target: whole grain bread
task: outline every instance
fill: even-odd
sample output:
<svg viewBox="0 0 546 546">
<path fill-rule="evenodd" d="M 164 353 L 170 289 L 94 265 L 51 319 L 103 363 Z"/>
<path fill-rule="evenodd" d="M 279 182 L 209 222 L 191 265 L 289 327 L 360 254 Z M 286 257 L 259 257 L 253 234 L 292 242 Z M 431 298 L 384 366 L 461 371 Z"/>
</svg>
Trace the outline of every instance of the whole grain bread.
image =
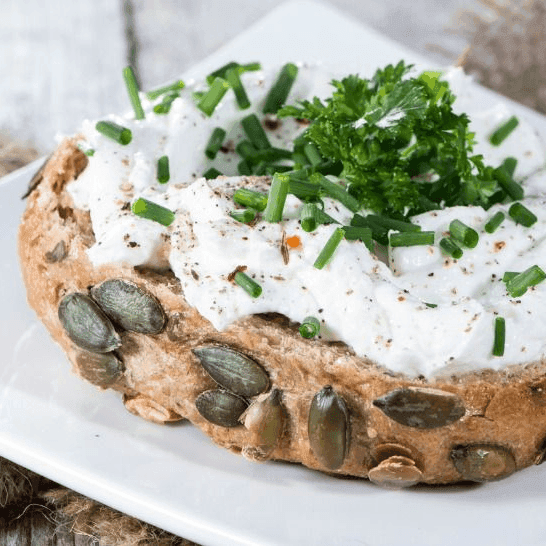
<svg viewBox="0 0 546 546">
<path fill-rule="evenodd" d="M 485 481 L 506 477 L 514 471 L 543 461 L 546 448 L 546 367 L 543 361 L 510 368 L 500 372 L 487 371 L 432 380 L 410 378 L 392 373 L 360 357 L 344 344 L 305 339 L 298 332 L 298 326 L 282 315 L 254 315 L 238 321 L 221 333 L 185 301 L 178 279 L 169 271 L 159 272 L 144 268 L 103 266 L 94 269 L 85 252 L 95 240 L 88 212 L 76 209 L 65 187 L 85 169 L 88 160 L 73 140 L 65 140 L 35 177 L 19 232 L 19 248 L 22 271 L 30 305 L 68 357 L 76 374 L 100 387 L 118 391 L 126 409 L 158 424 L 187 418 L 221 446 L 255 460 L 275 459 L 296 462 L 320 471 L 367 478 L 386 487 L 401 487 L 420 483 L 448 483 L 466 480 Z M 104 357 L 77 347 L 59 320 L 58 306 L 65 296 L 75 293 L 90 295 L 92 287 L 110 279 L 128 280 L 159 301 L 167 320 L 160 334 L 143 334 L 116 327 L 122 343 L 111 355 L 120 366 L 113 370 L 106 366 Z M 259 392 L 242 394 L 214 374 L 222 364 L 222 354 L 228 360 L 242 354 L 252 369 L 264 370 L 268 379 Z M 235 423 L 225 426 L 211 422 L 207 411 L 233 418 L 232 398 L 239 408 Z M 208 350 L 220 355 L 206 371 Z M 234 375 L 230 366 L 219 374 Z M 233 364 L 240 371 L 241 362 Z"/>
</svg>

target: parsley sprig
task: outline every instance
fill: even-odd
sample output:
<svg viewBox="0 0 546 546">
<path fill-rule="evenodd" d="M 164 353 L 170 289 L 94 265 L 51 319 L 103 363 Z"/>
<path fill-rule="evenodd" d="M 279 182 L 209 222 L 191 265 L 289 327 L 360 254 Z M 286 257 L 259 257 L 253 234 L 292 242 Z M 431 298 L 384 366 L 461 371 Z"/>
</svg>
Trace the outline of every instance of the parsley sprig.
<svg viewBox="0 0 546 546">
<path fill-rule="evenodd" d="M 339 175 L 347 180 L 349 192 L 363 207 L 398 218 L 406 217 L 436 208 L 459 205 L 481 205 L 486 208 L 505 199 L 506 193 L 496 180 L 494 168 L 485 165 L 481 155 L 472 155 L 475 134 L 469 131 L 469 117 L 465 114 L 456 114 L 451 107 L 455 99 L 446 82 L 440 81 L 440 73 L 426 72 L 417 77 L 407 76 L 413 67 L 401 61 L 395 66 L 391 65 L 377 71 L 371 79 L 364 79 L 355 74 L 332 82 L 334 89 L 332 96 L 323 102 L 318 98 L 282 108 L 277 114 L 282 117 L 306 118 L 311 122 L 303 137 L 316 146 L 323 158 L 343 164 L 343 172 Z"/>
</svg>

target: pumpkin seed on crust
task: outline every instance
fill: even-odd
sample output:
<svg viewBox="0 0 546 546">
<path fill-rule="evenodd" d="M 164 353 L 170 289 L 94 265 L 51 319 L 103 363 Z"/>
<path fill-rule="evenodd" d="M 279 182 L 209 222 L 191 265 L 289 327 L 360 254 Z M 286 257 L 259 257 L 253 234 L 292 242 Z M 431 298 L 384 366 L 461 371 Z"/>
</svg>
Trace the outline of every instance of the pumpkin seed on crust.
<svg viewBox="0 0 546 546">
<path fill-rule="evenodd" d="M 480 444 L 460 445 L 453 448 L 450 453 L 450 457 L 457 470 L 460 474 L 462 479 L 479 482 L 499 480 L 508 476 L 514 472 L 516 467 L 514 458 L 510 450 L 503 446 L 483 443 L 485 444 Z"/>
<path fill-rule="evenodd" d="M 95 353 L 83 351 L 77 355 L 75 361 L 76 367 L 79 374 L 82 378 L 101 388 L 106 388 L 116 383 L 122 377 L 125 368 L 122 362 L 112 353 Z"/>
<path fill-rule="evenodd" d="M 224 427 L 236 427 L 241 425 L 239 419 L 248 406 L 247 402 L 240 397 L 230 392 L 220 389 L 209 390 L 202 393 L 198 396 L 195 402 L 196 407 L 200 414 L 211 423 Z"/>
</svg>

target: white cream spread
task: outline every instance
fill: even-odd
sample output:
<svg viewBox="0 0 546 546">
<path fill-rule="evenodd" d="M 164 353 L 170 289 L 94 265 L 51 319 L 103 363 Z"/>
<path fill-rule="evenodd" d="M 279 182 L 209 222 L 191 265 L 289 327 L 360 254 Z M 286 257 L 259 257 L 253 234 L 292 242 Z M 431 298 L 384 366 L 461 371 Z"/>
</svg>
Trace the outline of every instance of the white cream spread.
<svg viewBox="0 0 546 546">
<path fill-rule="evenodd" d="M 494 105 L 487 111 L 473 109 L 472 85 L 460 70 L 453 69 L 446 76 L 457 97 L 454 110 L 469 113 L 478 142 L 474 152 L 484 154 L 485 162 L 496 167 L 508 156 L 518 157 L 515 179 L 524 180 L 526 198 L 521 202 L 538 216 L 538 222 L 528 229 L 507 218 L 495 233 L 487 235 L 482 226 L 498 210 L 508 211 L 508 206 L 498 205 L 487 211 L 479 207 L 455 207 L 415 216 L 412 221 L 435 233 L 438 242 L 453 219 L 459 219 L 479 231 L 479 244 L 456 261 L 443 255 L 437 245 L 392 249 L 388 266 L 373 256 L 361 242 L 343 240 L 329 264 L 320 271 L 312 265 L 336 225 L 322 225 L 309 234 L 298 223 L 300 200 L 288 195 L 282 223 L 241 224 L 228 216 L 234 205 L 231 196 L 238 187 L 249 185 L 244 178 L 234 177 L 239 156 L 232 149 L 244 137 L 238 121 L 251 112 L 259 112 L 278 71 L 244 73 L 241 78 L 253 107 L 240 112 L 232 96 L 226 95 L 210 119 L 197 109 L 190 95 L 196 85 L 184 89 L 168 115 L 155 115 L 152 102 L 143 101 L 147 119 L 135 122 L 132 115 L 109 117 L 132 130 L 133 141 L 124 147 L 98 134 L 92 121 L 83 124 L 84 145 L 96 150 L 83 174 L 68 187 L 76 206 L 90 211 L 96 242 L 88 252 L 92 264 L 123 263 L 171 269 L 180 280 L 186 300 L 219 330 L 252 313 L 280 312 L 297 322 L 312 314 L 321 320 L 321 339 L 344 341 L 357 353 L 395 372 L 431 377 L 485 368 L 500 369 L 507 365 L 534 361 L 546 353 L 546 282 L 532 288 L 520 298 L 510 298 L 501 279 L 505 271 L 522 271 L 535 263 L 546 270 L 546 176 L 539 172 L 546 160 L 544 146 L 530 125 L 521 118 L 517 129 L 498 147 L 489 146 L 487 136 L 512 114 L 504 105 Z M 318 67 L 302 66 L 287 103 L 295 103 L 298 99 L 329 96 L 331 75 Z M 175 221 L 168 227 L 135 216 L 128 205 L 141 196 L 175 211 Z M 291 149 L 291 141 L 304 128 L 295 121 L 283 119 L 278 128 L 266 131 L 273 146 Z M 227 277 L 240 266 L 264 288 L 260 298 L 252 298 Z M 213 162 L 205 158 L 204 150 L 212 130 L 219 125 L 228 131 L 225 150 Z M 492 357 L 495 316 L 505 317 L 507 336 L 504 357 Z M 325 211 L 345 226 L 353 215 L 338 202 L 325 198 Z M 156 161 L 161 155 L 169 156 L 171 181 L 163 186 L 156 182 Z M 233 177 L 207 181 L 199 176 L 211 166 Z M 298 236 L 300 245 L 281 253 L 281 241 Z"/>
</svg>

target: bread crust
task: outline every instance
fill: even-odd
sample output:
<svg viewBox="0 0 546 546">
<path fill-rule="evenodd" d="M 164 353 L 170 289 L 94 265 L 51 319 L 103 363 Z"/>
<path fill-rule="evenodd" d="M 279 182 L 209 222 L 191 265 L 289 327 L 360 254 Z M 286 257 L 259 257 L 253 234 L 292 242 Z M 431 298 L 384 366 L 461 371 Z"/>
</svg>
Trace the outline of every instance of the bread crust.
<svg viewBox="0 0 546 546">
<path fill-rule="evenodd" d="M 508 368 L 502 371 L 484 371 L 431 380 L 410 378 L 389 372 L 360 357 L 343 344 L 304 339 L 298 333 L 296 325 L 279 315 L 246 317 L 220 332 L 185 301 L 179 281 L 170 271 L 163 274 L 142 268 L 103 266 L 94 269 L 85 252 L 95 241 L 88 212 L 76 209 L 65 187 L 84 170 L 88 158 L 78 149 L 75 140 L 65 140 L 44 166 L 39 183 L 31 191 L 19 231 L 19 255 L 29 304 L 71 361 L 75 372 L 102 388 L 112 388 L 120 393 L 128 410 L 159 424 L 186 418 L 221 446 L 256 460 L 274 459 L 296 462 L 320 471 L 366 478 L 388 487 L 399 487 L 420 483 L 451 483 L 465 480 L 484 481 L 508 476 L 511 472 L 543 461 L 546 435 L 546 369 L 544 361 Z M 89 294 L 90 288 L 113 277 L 129 280 L 158 298 L 168 320 L 162 333 L 151 335 L 119 330 L 122 344 L 115 354 L 122 363 L 122 370 L 110 377 L 96 378 L 93 356 L 75 346 L 59 321 L 58 308 L 63 296 L 76 292 Z M 270 388 L 277 389 L 281 410 L 269 411 L 270 418 L 283 426 L 270 428 L 278 438 L 263 443 L 250 420 L 232 428 L 214 424 L 202 416 L 195 404 L 199 394 L 218 387 L 192 350 L 211 345 L 230 348 L 252 359 L 268 373 Z M 328 385 L 345 403 L 348 417 L 345 450 L 342 465 L 332 469 L 310 445 L 309 415 L 315 396 Z M 439 421 L 420 413 L 413 422 L 405 417 L 422 402 L 436 407 Z M 246 399 L 255 408 L 267 398 L 269 392 Z"/>
</svg>

